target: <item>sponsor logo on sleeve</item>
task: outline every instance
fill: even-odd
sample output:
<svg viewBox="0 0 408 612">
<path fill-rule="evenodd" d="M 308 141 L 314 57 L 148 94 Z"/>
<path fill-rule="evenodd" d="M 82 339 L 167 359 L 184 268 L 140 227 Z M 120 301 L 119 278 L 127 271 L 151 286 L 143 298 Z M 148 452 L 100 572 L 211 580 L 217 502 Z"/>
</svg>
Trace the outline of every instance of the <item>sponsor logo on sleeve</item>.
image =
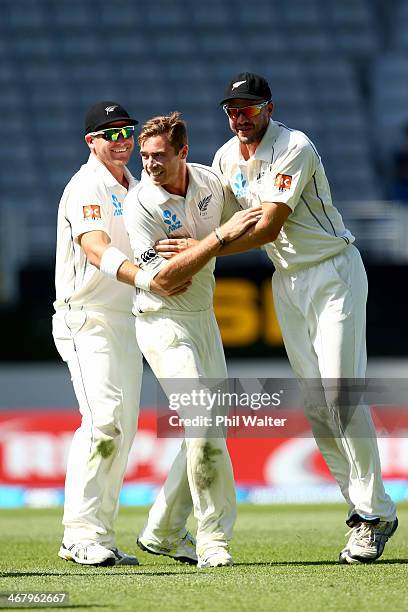
<svg viewBox="0 0 408 612">
<path fill-rule="evenodd" d="M 97 220 L 101 219 L 101 214 L 100 205 L 89 205 L 83 206 L 83 215 L 85 220 L 90 221 Z"/>
<path fill-rule="evenodd" d="M 147 263 L 159 257 L 153 248 L 149 248 L 149 249 L 142 253 L 137 257 L 138 261 L 138 263 Z"/>
<path fill-rule="evenodd" d="M 274 185 L 278 188 L 278 190 L 282 192 L 285 191 L 290 190 L 292 181 L 292 175 L 278 174 L 276 176 Z"/>
</svg>

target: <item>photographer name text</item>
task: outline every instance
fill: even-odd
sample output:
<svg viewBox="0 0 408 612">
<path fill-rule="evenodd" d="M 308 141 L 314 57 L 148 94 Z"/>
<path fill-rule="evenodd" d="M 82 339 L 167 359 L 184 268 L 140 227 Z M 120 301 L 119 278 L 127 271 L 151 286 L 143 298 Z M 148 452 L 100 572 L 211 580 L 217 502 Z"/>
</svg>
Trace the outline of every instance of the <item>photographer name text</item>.
<svg viewBox="0 0 408 612">
<path fill-rule="evenodd" d="M 206 428 L 215 426 L 232 427 L 285 427 L 288 418 L 277 418 L 270 416 L 244 415 L 236 415 L 229 417 L 222 415 L 218 415 L 214 417 L 198 415 L 190 418 L 185 417 L 181 417 L 176 414 L 169 416 L 169 425 L 173 427 L 206 427 Z"/>
</svg>

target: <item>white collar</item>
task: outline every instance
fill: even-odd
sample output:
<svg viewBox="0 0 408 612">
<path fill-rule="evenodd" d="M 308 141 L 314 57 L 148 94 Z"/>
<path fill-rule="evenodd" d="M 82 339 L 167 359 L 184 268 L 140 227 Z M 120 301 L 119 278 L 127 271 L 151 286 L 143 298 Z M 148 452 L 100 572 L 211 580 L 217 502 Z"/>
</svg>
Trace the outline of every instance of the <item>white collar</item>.
<svg viewBox="0 0 408 612">
<path fill-rule="evenodd" d="M 268 127 L 252 158 L 267 162 L 271 162 L 271 151 L 274 143 L 277 137 L 279 128 L 277 124 L 271 119 L 269 123 Z"/>
<path fill-rule="evenodd" d="M 277 123 L 270 119 L 269 124 L 264 134 L 262 139 L 256 149 L 255 153 L 247 160 L 245 160 L 241 153 L 240 144 L 238 137 L 236 137 L 237 145 L 237 160 L 238 164 L 246 163 L 253 160 L 259 160 L 267 162 L 271 162 L 271 151 L 274 143 L 277 137 L 279 128 Z"/>
<path fill-rule="evenodd" d="M 118 185 L 124 189 L 125 189 L 116 179 L 111 173 L 105 165 L 98 159 L 96 155 L 91 152 L 88 159 L 87 165 L 90 169 L 103 175 L 106 185 L 112 187 Z M 136 185 L 137 181 L 130 172 L 127 167 L 124 167 L 124 173 L 128 181 L 129 185 L 129 190 Z"/>
</svg>

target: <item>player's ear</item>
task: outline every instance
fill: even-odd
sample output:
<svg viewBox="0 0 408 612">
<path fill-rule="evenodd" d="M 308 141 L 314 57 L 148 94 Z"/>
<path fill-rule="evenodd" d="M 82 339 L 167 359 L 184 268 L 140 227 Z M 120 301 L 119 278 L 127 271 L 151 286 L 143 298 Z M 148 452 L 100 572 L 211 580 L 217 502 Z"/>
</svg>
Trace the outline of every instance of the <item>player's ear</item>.
<svg viewBox="0 0 408 612">
<path fill-rule="evenodd" d="M 186 159 L 188 154 L 188 144 L 186 144 L 180 149 L 179 153 L 180 159 Z"/>
<path fill-rule="evenodd" d="M 271 117 L 274 109 L 274 103 L 271 101 L 270 101 L 267 106 L 268 111 L 269 115 L 269 117 Z"/>
<path fill-rule="evenodd" d="M 86 136 L 85 134 L 85 141 L 87 145 L 88 145 L 91 150 L 93 149 L 93 137 L 91 135 L 87 134 Z"/>
</svg>

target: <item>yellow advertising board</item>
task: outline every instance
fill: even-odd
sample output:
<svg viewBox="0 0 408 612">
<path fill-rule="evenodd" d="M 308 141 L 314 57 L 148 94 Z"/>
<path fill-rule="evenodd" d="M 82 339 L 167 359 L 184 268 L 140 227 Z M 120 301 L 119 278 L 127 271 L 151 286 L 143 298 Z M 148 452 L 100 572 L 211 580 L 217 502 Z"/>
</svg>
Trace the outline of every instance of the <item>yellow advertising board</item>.
<svg viewBox="0 0 408 612">
<path fill-rule="evenodd" d="M 244 347 L 260 342 L 270 346 L 279 347 L 283 345 L 281 334 L 274 307 L 270 279 L 262 280 L 260 284 L 243 278 L 222 277 L 217 279 L 215 294 L 215 312 L 220 328 L 224 346 L 232 348 Z"/>
</svg>

